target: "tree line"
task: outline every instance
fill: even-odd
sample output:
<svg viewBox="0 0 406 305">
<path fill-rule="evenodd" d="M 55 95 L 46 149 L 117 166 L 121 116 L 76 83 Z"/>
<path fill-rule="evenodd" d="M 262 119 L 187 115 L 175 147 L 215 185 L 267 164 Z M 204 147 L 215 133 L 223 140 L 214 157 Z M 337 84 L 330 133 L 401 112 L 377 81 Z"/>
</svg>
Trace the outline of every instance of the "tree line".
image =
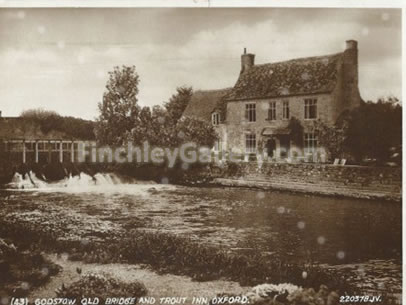
<svg viewBox="0 0 406 305">
<path fill-rule="evenodd" d="M 40 109 L 32 109 L 23 111 L 20 115 L 21 118 L 28 122 L 32 122 L 38 125 L 42 133 L 46 134 L 53 130 L 65 133 L 69 137 L 74 139 L 78 139 L 95 140 L 95 134 L 94 132 L 95 124 L 93 121 L 85 120 L 68 116 L 60 116 L 57 112 L 48 110 Z"/>
</svg>

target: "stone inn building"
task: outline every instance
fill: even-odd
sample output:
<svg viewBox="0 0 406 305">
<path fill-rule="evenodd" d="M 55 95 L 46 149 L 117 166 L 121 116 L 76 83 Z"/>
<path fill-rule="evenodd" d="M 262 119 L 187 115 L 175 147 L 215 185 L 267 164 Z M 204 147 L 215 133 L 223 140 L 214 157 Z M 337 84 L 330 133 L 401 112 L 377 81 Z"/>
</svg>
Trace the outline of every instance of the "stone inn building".
<svg viewBox="0 0 406 305">
<path fill-rule="evenodd" d="M 263 153 L 269 158 L 290 158 L 293 151 L 314 156 L 314 152 L 318 150 L 319 146 L 315 122 L 319 120 L 324 123 L 331 126 L 345 110 L 350 110 L 360 105 L 361 101 L 358 85 L 358 53 L 357 40 L 347 40 L 344 52 L 322 56 L 302 58 L 279 62 L 263 64 L 255 64 L 255 55 L 246 53 L 241 56 L 241 71 L 234 87 L 225 89 L 217 90 L 196 91 L 183 115 L 211 121 L 220 137 L 214 148 L 215 151 L 230 152 L 240 152 L 247 154 Z M 290 123 L 295 118 L 303 128 L 303 141 L 294 141 L 293 131 Z"/>
</svg>

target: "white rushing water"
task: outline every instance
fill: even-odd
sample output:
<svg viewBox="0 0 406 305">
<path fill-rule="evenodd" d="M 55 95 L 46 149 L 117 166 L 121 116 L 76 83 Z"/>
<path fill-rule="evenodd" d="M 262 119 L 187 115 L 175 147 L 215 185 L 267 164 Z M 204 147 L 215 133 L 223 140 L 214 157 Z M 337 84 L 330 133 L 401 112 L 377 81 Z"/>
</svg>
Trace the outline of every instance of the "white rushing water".
<svg viewBox="0 0 406 305">
<path fill-rule="evenodd" d="M 76 176 L 70 176 L 62 180 L 55 182 L 46 182 L 44 178 L 40 179 L 31 171 L 24 175 L 17 173 L 16 172 L 11 182 L 7 185 L 7 189 L 18 190 L 33 190 L 47 192 L 47 191 L 70 192 L 88 192 L 109 193 L 113 192 L 128 193 L 132 194 L 137 193 L 141 194 L 154 188 L 157 189 L 171 189 L 175 186 L 167 185 L 160 185 L 152 181 L 139 181 L 132 179 L 123 179 L 112 173 L 98 173 L 93 176 L 91 176 L 83 172 Z"/>
<path fill-rule="evenodd" d="M 24 175 L 23 175 L 19 173 L 15 173 L 11 181 L 7 186 L 8 187 L 14 189 L 33 189 L 42 188 L 46 187 L 47 183 L 37 177 L 35 173 L 31 172 L 28 173 Z"/>
</svg>

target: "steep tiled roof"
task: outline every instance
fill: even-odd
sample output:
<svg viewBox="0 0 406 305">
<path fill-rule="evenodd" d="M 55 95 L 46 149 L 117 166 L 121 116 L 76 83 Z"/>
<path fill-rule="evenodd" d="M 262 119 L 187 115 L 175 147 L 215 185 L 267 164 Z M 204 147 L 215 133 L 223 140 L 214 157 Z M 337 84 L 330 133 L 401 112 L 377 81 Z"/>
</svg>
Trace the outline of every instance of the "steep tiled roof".
<svg viewBox="0 0 406 305">
<path fill-rule="evenodd" d="M 199 118 L 205 120 L 211 120 L 211 114 L 214 109 L 221 106 L 221 102 L 223 97 L 230 92 L 231 88 L 225 88 L 227 89 L 211 90 L 198 90 L 194 92 L 192 97 L 190 101 L 183 114 L 185 116 Z"/>
<path fill-rule="evenodd" d="M 255 65 L 240 75 L 233 89 L 225 98 L 227 101 L 237 100 L 254 99 L 275 97 L 293 95 L 309 94 L 327 92 L 331 92 L 335 87 L 337 79 L 337 73 L 338 63 L 343 53 L 324 56 L 303 58 L 280 62 L 259 65 Z"/>
</svg>

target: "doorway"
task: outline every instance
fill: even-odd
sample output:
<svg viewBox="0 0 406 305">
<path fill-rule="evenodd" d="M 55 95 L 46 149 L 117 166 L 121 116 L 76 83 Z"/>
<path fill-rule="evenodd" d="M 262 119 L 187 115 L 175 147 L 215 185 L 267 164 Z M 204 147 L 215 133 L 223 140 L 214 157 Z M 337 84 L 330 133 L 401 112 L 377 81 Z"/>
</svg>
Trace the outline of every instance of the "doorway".
<svg viewBox="0 0 406 305">
<path fill-rule="evenodd" d="M 290 139 L 288 135 L 282 135 L 279 137 L 280 145 L 280 157 L 283 158 L 287 158 L 289 153 L 290 147 Z"/>
<path fill-rule="evenodd" d="M 276 148 L 276 143 L 274 139 L 272 138 L 271 138 L 267 140 L 266 144 L 266 148 L 267 154 L 269 158 L 273 158 L 274 157 L 274 153 Z"/>
</svg>

